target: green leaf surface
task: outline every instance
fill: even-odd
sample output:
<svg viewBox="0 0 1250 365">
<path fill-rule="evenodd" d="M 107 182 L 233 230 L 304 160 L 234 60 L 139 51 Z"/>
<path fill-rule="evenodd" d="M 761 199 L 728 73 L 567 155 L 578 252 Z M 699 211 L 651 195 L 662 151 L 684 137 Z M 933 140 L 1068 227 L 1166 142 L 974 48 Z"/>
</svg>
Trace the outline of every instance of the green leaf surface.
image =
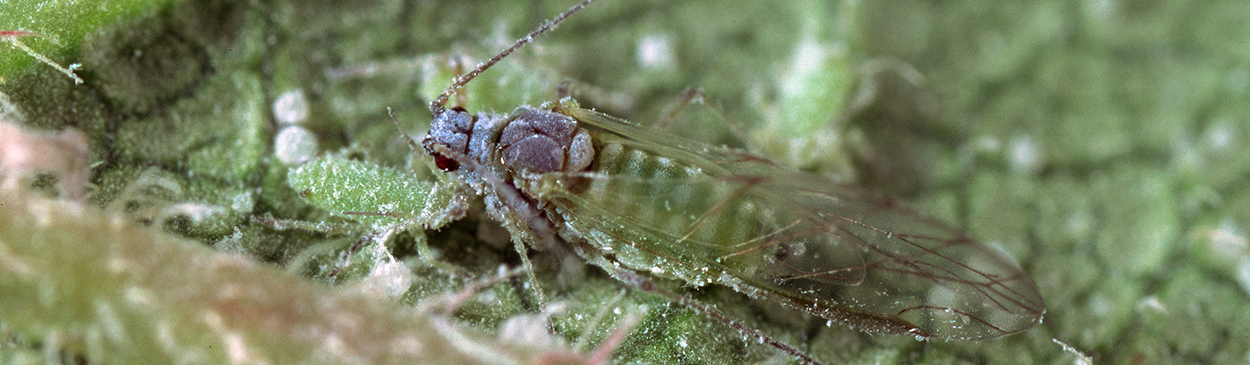
<svg viewBox="0 0 1250 365">
<path fill-rule="evenodd" d="M 0 30 L 37 31 L 62 43 L 22 36 L 23 44 L 63 66 L 80 62 L 81 85 L 17 48 L 0 45 L 0 118 L 38 130 L 79 129 L 90 135 L 91 186 L 84 206 L 5 196 L 0 240 L 1 360 L 42 362 L 147 363 L 185 359 L 215 363 L 250 356 L 281 362 L 333 362 L 409 336 L 426 349 L 439 347 L 428 331 L 468 335 L 442 343 L 514 355 L 593 350 L 618 330 L 632 335 L 608 346 L 623 363 L 788 363 L 794 359 L 682 306 L 636 290 L 556 252 L 533 252 L 559 340 L 547 336 L 528 279 L 506 279 L 460 304 L 455 327 L 430 328 L 438 316 L 412 309 L 520 263 L 507 233 L 472 204 L 461 221 L 446 223 L 463 191 L 445 186 L 386 114 L 389 106 L 410 134 L 419 135 L 429 123 L 428 102 L 460 73 L 571 5 L 569 1 L 151 1 L 16 2 L 0 3 Z M 599 1 L 471 83 L 452 103 L 479 112 L 503 112 L 556 99 L 556 85 L 567 80 L 580 104 L 693 139 L 738 146 L 810 172 L 859 183 L 901 198 L 1012 254 L 1035 280 L 1049 306 L 1044 323 L 1021 334 L 979 342 L 917 342 L 910 338 L 862 334 L 720 288 L 691 288 L 685 292 L 829 363 L 1071 363 L 1075 358 L 1051 341 L 1056 338 L 1107 363 L 1241 363 L 1250 349 L 1250 184 L 1250 5 L 1235 0 L 1139 2 L 1052 0 L 1015 3 L 897 0 L 878 2 Z M 366 321 L 352 336 L 300 338 L 276 324 L 334 330 L 344 317 Z M 365 243 L 333 290 L 323 283 L 355 241 Z M 225 305 L 213 299 L 228 291 L 268 293 Z M 674 110 L 687 87 L 701 88 L 704 98 Z M 395 226 L 441 228 L 437 231 L 382 234 Z M 360 294 L 357 288 L 388 288 L 389 300 Z"/>
</svg>

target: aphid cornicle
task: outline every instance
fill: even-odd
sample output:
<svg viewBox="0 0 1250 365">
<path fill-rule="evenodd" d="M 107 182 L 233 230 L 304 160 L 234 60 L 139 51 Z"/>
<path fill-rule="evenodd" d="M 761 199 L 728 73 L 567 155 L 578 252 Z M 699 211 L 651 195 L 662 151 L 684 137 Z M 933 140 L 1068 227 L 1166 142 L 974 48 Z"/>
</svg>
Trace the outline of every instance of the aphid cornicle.
<svg viewBox="0 0 1250 365">
<path fill-rule="evenodd" d="M 693 285 L 725 285 L 756 299 L 775 301 L 868 332 L 954 339 L 988 339 L 1022 331 L 1040 322 L 1045 304 L 1030 278 L 1005 253 L 968 237 L 964 232 L 855 187 L 839 184 L 739 151 L 665 135 L 589 109 L 567 97 L 539 108 L 520 107 L 509 114 L 470 113 L 460 108 L 444 109 L 448 97 L 474 76 L 586 4 L 588 0 L 553 20 L 476 70 L 460 77 L 430 106 L 435 119 L 421 144 L 439 166 L 485 195 L 494 215 L 526 217 L 527 237 L 557 236 L 589 261 L 611 272 L 617 266 L 648 275 L 680 280 Z"/>
</svg>

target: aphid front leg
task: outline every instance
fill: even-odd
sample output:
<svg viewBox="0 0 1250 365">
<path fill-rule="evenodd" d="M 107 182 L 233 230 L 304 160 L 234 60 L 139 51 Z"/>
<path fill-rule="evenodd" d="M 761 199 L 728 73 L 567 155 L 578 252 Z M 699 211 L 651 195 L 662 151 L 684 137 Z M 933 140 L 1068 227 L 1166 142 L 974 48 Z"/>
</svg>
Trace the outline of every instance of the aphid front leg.
<svg viewBox="0 0 1250 365">
<path fill-rule="evenodd" d="M 508 209 L 497 209 L 503 207 L 494 207 L 501 216 L 511 213 L 520 217 L 531 236 L 528 240 L 513 238 L 514 243 L 522 262 L 523 269 L 527 272 L 527 277 L 534 289 L 537 303 L 540 309 L 545 307 L 546 299 L 535 273 L 525 245 L 525 241 L 531 241 L 539 247 L 557 248 L 564 247 L 561 240 L 555 233 L 555 229 L 550 221 L 544 217 L 541 211 L 514 186 L 504 181 L 493 172 L 476 161 L 459 152 L 440 144 L 432 144 L 427 147 L 437 154 L 453 161 L 463 170 L 477 174 L 493 189 L 493 194 L 487 197 L 488 200 L 494 199 Z M 488 201 L 488 206 L 493 205 Z"/>
</svg>

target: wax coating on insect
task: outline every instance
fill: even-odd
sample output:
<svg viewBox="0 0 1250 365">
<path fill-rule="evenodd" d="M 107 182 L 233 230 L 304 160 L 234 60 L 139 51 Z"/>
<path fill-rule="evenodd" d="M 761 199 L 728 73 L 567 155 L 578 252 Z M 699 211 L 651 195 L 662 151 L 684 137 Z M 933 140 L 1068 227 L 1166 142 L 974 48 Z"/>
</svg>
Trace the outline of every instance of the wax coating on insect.
<svg viewBox="0 0 1250 365">
<path fill-rule="evenodd" d="M 595 155 L 589 132 L 578 127 L 576 121 L 568 116 L 551 111 L 527 107 L 519 107 L 509 116 L 502 118 L 483 115 L 473 117 L 463 110 L 447 110 L 435 117 L 429 133 L 422 142 L 426 151 L 435 157 L 439 168 L 447 171 L 456 170 L 455 161 L 440 161 L 436 146 L 440 145 L 474 159 L 486 166 L 493 166 L 497 157 L 507 169 L 518 172 L 541 173 L 561 171 L 579 171 L 590 165 Z"/>
<path fill-rule="evenodd" d="M 439 168 L 445 171 L 452 171 L 456 169 L 455 162 L 448 159 L 444 156 L 439 155 L 434 148 L 434 144 L 440 144 L 454 151 L 462 153 L 467 153 L 469 138 L 473 124 L 473 120 L 468 113 L 462 109 L 446 111 L 436 116 L 432 123 L 429 133 L 422 143 L 425 150 L 437 159 L 441 157 L 442 162 L 436 161 Z"/>
</svg>

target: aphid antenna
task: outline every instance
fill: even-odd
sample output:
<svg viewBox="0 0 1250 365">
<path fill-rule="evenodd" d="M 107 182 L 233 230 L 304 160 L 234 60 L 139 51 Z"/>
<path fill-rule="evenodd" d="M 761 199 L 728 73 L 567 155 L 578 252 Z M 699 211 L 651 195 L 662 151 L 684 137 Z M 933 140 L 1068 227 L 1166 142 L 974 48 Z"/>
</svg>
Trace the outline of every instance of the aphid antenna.
<svg viewBox="0 0 1250 365">
<path fill-rule="evenodd" d="M 1056 338 L 1052 338 L 1052 341 L 1061 347 L 1063 351 L 1072 354 L 1076 358 L 1073 364 L 1085 365 L 1089 365 L 1095 363 L 1093 359 L 1088 355 L 1072 346 Z"/>
<path fill-rule="evenodd" d="M 441 114 L 444 110 L 449 98 L 470 81 L 509 55 L 532 41 L 537 37 L 553 29 L 560 23 L 595 0 L 584 0 L 548 21 L 535 30 L 518 40 L 512 45 L 487 61 L 479 64 L 474 70 L 454 78 L 452 84 L 434 100 L 429 105 L 431 112 L 435 115 Z"/>
</svg>

